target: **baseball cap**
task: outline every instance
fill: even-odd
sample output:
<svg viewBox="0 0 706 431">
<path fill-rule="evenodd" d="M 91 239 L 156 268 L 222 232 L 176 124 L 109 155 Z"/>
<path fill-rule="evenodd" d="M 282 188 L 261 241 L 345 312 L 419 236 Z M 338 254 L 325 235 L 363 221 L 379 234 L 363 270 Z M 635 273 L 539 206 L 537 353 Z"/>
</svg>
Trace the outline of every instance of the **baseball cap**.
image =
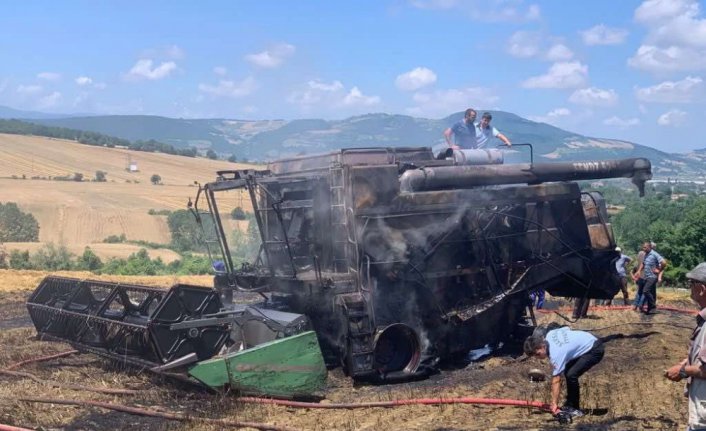
<svg viewBox="0 0 706 431">
<path fill-rule="evenodd" d="M 686 274 L 686 278 L 698 281 L 706 284 L 706 262 L 702 262 Z"/>
<path fill-rule="evenodd" d="M 620 252 L 622 251 L 620 247 L 616 247 L 615 250 L 616 252 Z"/>
</svg>

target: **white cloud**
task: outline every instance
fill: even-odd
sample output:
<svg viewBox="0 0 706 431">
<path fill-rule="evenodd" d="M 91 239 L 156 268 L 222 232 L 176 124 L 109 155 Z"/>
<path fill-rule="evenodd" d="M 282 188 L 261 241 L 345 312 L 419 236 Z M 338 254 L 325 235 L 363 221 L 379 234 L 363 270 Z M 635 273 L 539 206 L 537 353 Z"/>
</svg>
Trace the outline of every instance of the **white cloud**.
<svg viewBox="0 0 706 431">
<path fill-rule="evenodd" d="M 653 22 L 662 22 L 677 17 L 686 15 L 693 16 L 698 13 L 698 5 L 695 1 L 689 0 L 645 0 L 636 10 L 634 16 L 636 21 L 648 23 Z"/>
<path fill-rule="evenodd" d="M 612 126 L 620 128 L 627 128 L 636 126 L 640 124 L 640 120 L 637 118 L 630 118 L 624 119 L 616 116 L 612 116 L 603 120 L 603 124 L 608 126 Z"/>
<path fill-rule="evenodd" d="M 127 74 L 125 78 L 139 80 L 140 79 L 157 80 L 162 79 L 170 75 L 177 68 L 176 63 L 171 61 L 167 62 L 162 62 L 159 66 L 153 67 L 153 60 L 149 59 L 139 59 Z"/>
<path fill-rule="evenodd" d="M 423 116 L 433 118 L 443 117 L 458 111 L 462 107 L 478 106 L 487 107 L 491 106 L 496 103 L 499 99 L 490 89 L 482 87 L 469 87 L 465 88 L 438 90 L 431 92 L 418 92 L 413 95 L 413 100 L 416 105 L 405 110 L 409 115 Z"/>
<path fill-rule="evenodd" d="M 216 66 L 218 67 L 214 67 L 213 72 L 217 75 L 221 76 L 225 76 L 227 74 L 227 70 L 226 68 L 221 66 Z"/>
<path fill-rule="evenodd" d="M 625 40 L 628 34 L 626 29 L 608 27 L 602 24 L 593 27 L 580 33 L 582 37 L 584 44 L 591 46 L 598 45 L 615 45 L 622 44 Z"/>
<path fill-rule="evenodd" d="M 245 60 L 256 66 L 264 68 L 275 68 L 283 64 L 285 60 L 293 55 L 296 50 L 295 46 L 286 43 L 282 43 L 274 46 L 267 50 L 258 53 L 245 55 Z"/>
<path fill-rule="evenodd" d="M 181 60 L 186 56 L 185 52 L 182 48 L 175 44 L 171 45 L 154 48 L 144 49 L 139 55 L 140 58 L 147 58 L 163 60 Z"/>
<path fill-rule="evenodd" d="M 522 31 L 517 31 L 511 35 L 507 43 L 506 51 L 512 56 L 519 58 L 530 58 L 538 56 L 541 51 L 540 45 L 542 44 L 541 36 L 538 32 Z"/>
<path fill-rule="evenodd" d="M 578 87 L 584 85 L 587 80 L 588 72 L 588 67 L 577 61 L 571 62 L 557 62 L 552 65 L 546 74 L 528 78 L 521 85 L 526 88 L 556 88 L 561 89 Z"/>
<path fill-rule="evenodd" d="M 678 127 L 685 124 L 687 116 L 686 112 L 677 109 L 673 109 L 663 114 L 657 119 L 657 123 L 661 126 L 669 126 Z"/>
<path fill-rule="evenodd" d="M 338 91 L 344 89 L 343 84 L 337 80 L 333 81 L 329 84 L 316 80 L 310 80 L 307 84 L 311 89 L 324 91 L 329 92 L 333 92 Z"/>
<path fill-rule="evenodd" d="M 538 5 L 533 3 L 525 5 L 523 0 L 495 0 L 491 1 L 485 0 L 408 0 L 411 6 L 419 9 L 457 11 L 468 16 L 472 20 L 488 22 L 499 22 L 508 21 L 512 22 L 531 21 L 538 20 L 541 16 L 541 11 Z"/>
<path fill-rule="evenodd" d="M 43 87 L 39 85 L 19 85 L 16 90 L 18 94 L 29 95 L 40 93 L 43 89 Z"/>
<path fill-rule="evenodd" d="M 593 87 L 575 90 L 569 98 L 569 101 L 576 104 L 588 106 L 607 107 L 615 105 L 618 100 L 618 96 L 616 92 L 611 89 L 606 90 Z"/>
<path fill-rule="evenodd" d="M 378 96 L 367 96 L 362 93 L 357 86 L 354 86 L 343 99 L 342 104 L 348 106 L 371 106 L 379 104 L 381 102 L 381 98 Z"/>
<path fill-rule="evenodd" d="M 168 58 L 176 60 L 182 59 L 185 57 L 185 53 L 183 49 L 176 45 L 172 45 L 167 47 L 164 51 L 164 55 Z"/>
<path fill-rule="evenodd" d="M 506 44 L 506 51 L 512 56 L 518 58 L 540 58 L 554 62 L 559 61 L 565 61 L 573 58 L 574 54 L 559 38 L 553 37 L 543 37 L 540 32 L 526 31 L 517 31 L 511 35 Z"/>
<path fill-rule="evenodd" d="M 633 67 L 652 72 L 668 72 L 706 69 L 706 53 L 695 49 L 672 46 L 665 48 L 660 48 L 656 46 L 642 45 L 634 56 L 628 59 L 628 64 Z"/>
<path fill-rule="evenodd" d="M 49 81 L 57 81 L 61 79 L 61 75 L 59 73 L 51 72 L 41 72 L 36 75 L 38 79 Z"/>
<path fill-rule="evenodd" d="M 210 85 L 202 83 L 198 85 L 199 90 L 204 93 L 219 97 L 223 97 L 240 98 L 252 94 L 257 89 L 258 85 L 255 79 L 251 76 L 238 82 L 229 80 L 220 80 L 218 85 Z"/>
<path fill-rule="evenodd" d="M 649 87 L 636 89 L 636 96 L 638 100 L 645 102 L 670 103 L 689 103 L 703 98 L 704 92 L 703 80 L 699 77 L 693 77 L 689 76 L 680 81 L 665 81 L 659 84 Z"/>
<path fill-rule="evenodd" d="M 39 99 L 38 104 L 38 108 L 42 109 L 51 108 L 55 106 L 60 102 L 62 98 L 62 94 L 56 91 L 52 93 Z"/>
<path fill-rule="evenodd" d="M 287 102 L 297 106 L 304 112 L 324 112 L 334 110 L 345 112 L 359 112 L 363 109 L 372 106 L 379 105 L 382 101 L 381 97 L 376 95 L 366 95 L 356 86 L 347 89 L 342 82 L 335 80 L 328 82 L 317 80 L 310 80 L 299 89 L 291 92 L 287 97 Z"/>
<path fill-rule="evenodd" d="M 552 45 L 546 55 L 547 60 L 552 61 L 563 61 L 570 60 L 574 55 L 573 51 L 571 50 L 565 45 L 561 43 L 556 44 Z"/>
<path fill-rule="evenodd" d="M 568 108 L 562 107 L 549 111 L 546 115 L 538 116 L 528 116 L 529 119 L 536 122 L 540 122 L 550 124 L 556 124 L 560 121 L 562 117 L 567 117 L 571 115 L 571 112 Z"/>
<path fill-rule="evenodd" d="M 311 80 L 306 83 L 303 90 L 298 90 L 293 92 L 288 95 L 287 102 L 301 106 L 307 109 L 315 105 L 330 106 L 338 104 L 344 96 L 344 86 L 340 81 L 336 80 L 328 83 L 318 80 Z"/>
<path fill-rule="evenodd" d="M 80 76 L 75 79 L 76 84 L 80 86 L 86 86 L 92 84 L 93 82 L 92 78 L 85 76 Z"/>
<path fill-rule="evenodd" d="M 706 20 L 702 16 L 700 7 L 698 2 L 694 0 L 646 0 L 635 10 L 635 20 L 646 27 L 647 33 L 636 53 L 627 61 L 630 66 L 656 73 L 706 69 Z"/>
<path fill-rule="evenodd" d="M 398 88 L 404 91 L 414 91 L 434 83 L 437 79 L 437 75 L 431 70 L 425 67 L 416 67 L 416 68 L 408 72 L 401 74 L 396 77 L 395 83 Z"/>
<path fill-rule="evenodd" d="M 571 114 L 571 111 L 567 108 L 562 108 L 557 108 L 547 113 L 547 116 L 551 118 L 556 118 L 564 116 L 567 116 Z"/>
</svg>

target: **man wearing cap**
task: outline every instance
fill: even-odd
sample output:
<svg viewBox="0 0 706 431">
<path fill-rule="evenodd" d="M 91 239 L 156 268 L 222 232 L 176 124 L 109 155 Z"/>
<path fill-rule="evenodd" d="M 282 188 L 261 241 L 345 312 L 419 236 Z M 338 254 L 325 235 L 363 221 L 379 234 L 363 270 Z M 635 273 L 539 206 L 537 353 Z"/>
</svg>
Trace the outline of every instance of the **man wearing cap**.
<svg viewBox="0 0 706 431">
<path fill-rule="evenodd" d="M 686 379 L 686 393 L 688 397 L 688 426 L 687 431 L 706 431 L 706 332 L 703 328 L 706 317 L 706 262 L 702 262 L 686 274 L 691 286 L 691 299 L 698 304 L 700 311 L 696 318 L 696 327 L 692 333 L 688 356 L 684 360 L 668 369 L 664 373 L 665 377 L 676 382 Z"/>
<path fill-rule="evenodd" d="M 616 270 L 620 278 L 621 287 L 620 288 L 623 295 L 624 305 L 628 305 L 629 301 L 629 297 L 627 285 L 628 284 L 626 266 L 633 260 L 628 255 L 623 254 L 620 247 L 616 247 L 615 251 L 619 253 L 619 257 L 615 264 Z M 605 305 L 612 305 L 612 299 L 610 299 L 605 302 Z"/>
</svg>

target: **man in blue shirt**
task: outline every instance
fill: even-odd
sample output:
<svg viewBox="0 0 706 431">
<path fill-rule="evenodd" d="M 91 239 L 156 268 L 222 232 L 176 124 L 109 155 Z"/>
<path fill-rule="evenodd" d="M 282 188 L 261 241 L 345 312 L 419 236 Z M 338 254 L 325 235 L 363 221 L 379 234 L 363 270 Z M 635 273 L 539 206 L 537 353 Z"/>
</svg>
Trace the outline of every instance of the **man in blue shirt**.
<svg viewBox="0 0 706 431">
<path fill-rule="evenodd" d="M 525 340 L 524 351 L 527 356 L 535 356 L 541 359 L 549 359 L 553 369 L 551 387 L 551 412 L 555 415 L 562 411 L 572 417 L 579 417 L 585 415 L 580 409 L 580 394 L 579 377 L 602 360 L 604 353 L 603 343 L 589 332 L 576 330 L 572 330 L 568 327 L 561 327 L 557 329 L 550 330 L 545 334 L 541 331 L 537 331 Z M 565 405 L 559 410 L 558 403 L 561 387 L 561 378 L 562 374 L 566 377 L 567 393 Z"/>
<path fill-rule="evenodd" d="M 653 249 L 651 242 L 647 241 L 643 243 L 644 258 L 637 272 L 644 280 L 643 291 L 644 299 L 647 304 L 647 308 L 645 314 L 651 314 L 656 307 L 656 284 L 661 280 L 663 272 L 666 266 L 666 261 L 657 251 Z"/>
<path fill-rule="evenodd" d="M 476 148 L 476 127 L 474 123 L 477 114 L 475 110 L 469 108 L 465 112 L 464 118 L 452 126 L 444 131 L 444 136 L 447 144 L 450 148 L 457 149 L 472 149 Z M 452 134 L 454 138 L 454 142 L 452 143 L 451 138 Z"/>
</svg>

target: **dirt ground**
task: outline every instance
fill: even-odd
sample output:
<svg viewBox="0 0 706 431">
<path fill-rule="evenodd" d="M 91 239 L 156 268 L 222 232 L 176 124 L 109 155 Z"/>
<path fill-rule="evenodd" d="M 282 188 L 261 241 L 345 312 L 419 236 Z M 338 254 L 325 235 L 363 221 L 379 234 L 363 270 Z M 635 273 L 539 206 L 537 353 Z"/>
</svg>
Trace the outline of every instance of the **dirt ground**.
<svg viewBox="0 0 706 431">
<path fill-rule="evenodd" d="M 312 410 L 263 405 L 247 405 L 237 402 L 234 396 L 197 391 L 134 369 L 122 369 L 92 354 L 82 354 L 21 367 L 19 371 L 34 373 L 42 379 L 42 384 L 23 377 L 0 375 L 0 423 L 45 430 L 213 430 L 225 428 L 193 420 L 187 423 L 135 416 L 99 408 L 25 403 L 16 399 L 29 396 L 102 401 L 189 414 L 193 417 L 223 418 L 261 422 L 305 430 L 526 430 L 549 429 L 596 430 L 676 430 L 685 428 L 687 407 L 682 385 L 662 378 L 662 371 L 685 356 L 694 316 L 664 311 L 648 318 L 631 311 L 605 311 L 591 310 L 588 317 L 570 325 L 575 329 L 592 329 L 606 341 L 606 355 L 602 362 L 582 377 L 582 407 L 590 413 L 569 425 L 559 425 L 549 414 L 521 407 L 475 406 L 470 405 L 414 406 L 352 410 Z M 481 397 L 549 401 L 549 383 L 529 383 L 526 372 L 531 368 L 540 367 L 549 371 L 547 365 L 537 360 L 524 360 L 510 347 L 462 368 L 445 369 L 425 380 L 381 386 L 354 384 L 337 369 L 331 370 L 324 403 L 354 402 L 437 397 Z M 39 272 L 0 271 L 0 369 L 24 359 L 70 350 L 67 344 L 38 341 L 23 304 L 26 297 L 44 274 Z M 78 390 L 50 387 L 49 381 L 76 383 L 96 387 L 138 389 L 137 395 L 107 395 Z M 686 291 L 660 291 L 660 304 L 691 308 Z M 173 277 L 143 278 L 128 281 L 167 286 L 177 280 Z M 555 313 L 537 315 L 540 322 L 566 322 Z M 208 278 L 193 278 L 187 282 L 208 285 Z M 565 301 L 549 300 L 555 306 L 565 305 Z"/>
</svg>

